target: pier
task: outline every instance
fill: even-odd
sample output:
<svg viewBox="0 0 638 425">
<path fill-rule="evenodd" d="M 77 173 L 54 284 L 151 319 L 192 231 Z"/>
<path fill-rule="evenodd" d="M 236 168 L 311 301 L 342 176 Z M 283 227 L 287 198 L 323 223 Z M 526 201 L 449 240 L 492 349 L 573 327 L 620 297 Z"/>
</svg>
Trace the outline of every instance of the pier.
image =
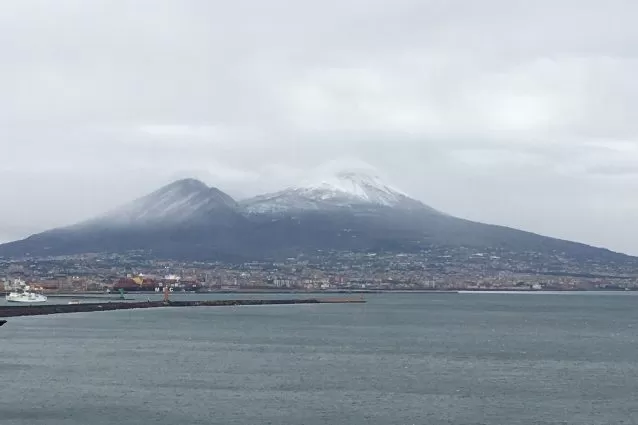
<svg viewBox="0 0 638 425">
<path fill-rule="evenodd" d="M 69 313 L 125 310 L 155 308 L 198 307 L 248 306 L 271 305 L 321 304 L 358 303 L 364 303 L 364 299 L 331 298 L 329 299 L 255 299 L 233 300 L 193 301 L 158 301 L 136 302 L 109 302 L 61 305 L 51 304 L 8 306 L 4 305 L 0 306 L 0 318 Z M 6 321 L 0 320 L 0 325 Z"/>
</svg>

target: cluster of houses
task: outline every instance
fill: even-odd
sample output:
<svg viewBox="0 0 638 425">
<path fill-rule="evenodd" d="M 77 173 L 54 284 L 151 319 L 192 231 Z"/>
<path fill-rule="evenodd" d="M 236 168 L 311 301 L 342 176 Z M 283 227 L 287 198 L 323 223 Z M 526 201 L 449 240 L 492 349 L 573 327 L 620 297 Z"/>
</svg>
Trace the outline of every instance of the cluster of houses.
<svg viewBox="0 0 638 425">
<path fill-rule="evenodd" d="M 183 279 L 179 276 L 173 275 L 168 275 L 163 277 L 151 276 L 141 274 L 133 276 L 131 275 L 121 278 L 115 282 L 112 288 L 115 291 L 123 290 L 127 292 L 140 291 L 147 291 L 162 292 L 167 286 L 170 291 L 195 291 L 201 288 L 202 284 L 194 280 L 187 280 Z"/>
</svg>

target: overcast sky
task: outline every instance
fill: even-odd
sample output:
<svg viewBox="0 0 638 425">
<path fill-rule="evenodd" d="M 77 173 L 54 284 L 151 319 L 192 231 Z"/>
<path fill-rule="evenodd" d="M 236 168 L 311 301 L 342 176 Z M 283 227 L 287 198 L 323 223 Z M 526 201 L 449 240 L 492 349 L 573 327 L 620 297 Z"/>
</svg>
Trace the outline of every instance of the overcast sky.
<svg viewBox="0 0 638 425">
<path fill-rule="evenodd" d="M 308 169 L 334 159 L 353 158 L 373 164 L 396 186 L 434 207 L 465 218 L 506 225 L 638 254 L 638 25 L 637 0 L 242 0 L 226 1 L 204 0 L 7 0 L 0 2 L 0 240 L 9 240 L 86 218 L 152 190 L 178 177 L 196 176 L 238 198 L 292 184 Z"/>
</svg>

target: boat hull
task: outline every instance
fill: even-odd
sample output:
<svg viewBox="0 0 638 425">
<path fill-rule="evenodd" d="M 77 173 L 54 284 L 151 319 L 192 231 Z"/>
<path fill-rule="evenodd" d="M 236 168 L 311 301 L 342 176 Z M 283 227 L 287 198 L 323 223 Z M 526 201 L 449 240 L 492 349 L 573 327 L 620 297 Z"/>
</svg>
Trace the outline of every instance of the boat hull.
<svg viewBox="0 0 638 425">
<path fill-rule="evenodd" d="M 15 296 L 7 295 L 4 299 L 8 302 L 23 303 L 43 303 L 47 301 L 47 297 L 42 295 L 37 295 L 28 297 L 20 296 Z"/>
<path fill-rule="evenodd" d="M 22 303 L 43 303 L 47 301 L 45 300 L 6 300 L 7 302 Z"/>
</svg>

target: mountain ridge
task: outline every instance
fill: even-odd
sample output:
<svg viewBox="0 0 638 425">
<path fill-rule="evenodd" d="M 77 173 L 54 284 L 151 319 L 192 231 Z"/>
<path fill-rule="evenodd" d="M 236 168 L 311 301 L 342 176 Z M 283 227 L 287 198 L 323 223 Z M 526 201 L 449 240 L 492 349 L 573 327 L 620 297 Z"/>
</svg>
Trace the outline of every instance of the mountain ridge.
<svg viewBox="0 0 638 425">
<path fill-rule="evenodd" d="M 298 185 L 294 185 L 279 191 L 265 194 L 242 200 L 239 203 L 246 212 L 255 214 L 264 213 L 271 213 L 301 210 L 312 210 L 346 208 L 358 208 L 369 206 L 409 209 L 424 209 L 435 210 L 398 189 L 383 182 L 378 176 L 357 171 L 345 170 L 314 181 L 307 180 Z"/>
</svg>

